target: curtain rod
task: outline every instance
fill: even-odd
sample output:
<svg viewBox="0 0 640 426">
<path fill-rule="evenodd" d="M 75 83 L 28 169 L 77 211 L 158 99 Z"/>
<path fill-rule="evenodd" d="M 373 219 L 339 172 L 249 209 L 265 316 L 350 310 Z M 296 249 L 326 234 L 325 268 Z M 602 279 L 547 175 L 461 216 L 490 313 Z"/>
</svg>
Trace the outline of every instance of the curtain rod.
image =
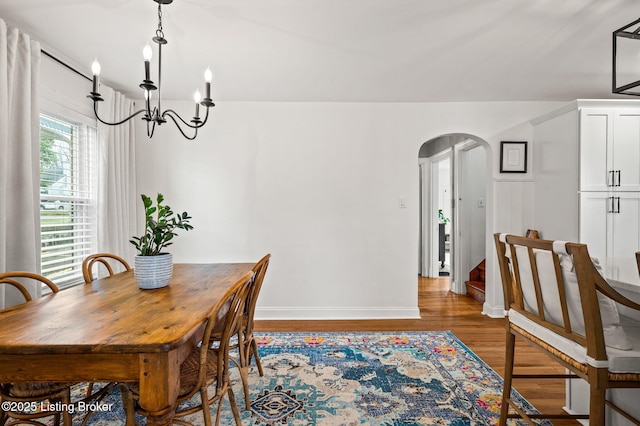
<svg viewBox="0 0 640 426">
<path fill-rule="evenodd" d="M 92 78 L 89 77 L 68 64 L 59 59 L 43 49 L 41 49 L 41 53 L 55 61 L 77 74 L 86 79 L 92 82 Z"/>
</svg>

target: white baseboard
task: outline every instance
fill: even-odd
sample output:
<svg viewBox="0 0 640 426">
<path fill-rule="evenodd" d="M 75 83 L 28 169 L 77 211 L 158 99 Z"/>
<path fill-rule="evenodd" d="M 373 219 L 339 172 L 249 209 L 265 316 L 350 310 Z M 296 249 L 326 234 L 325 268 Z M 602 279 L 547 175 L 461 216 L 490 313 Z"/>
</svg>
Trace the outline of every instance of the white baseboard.
<svg viewBox="0 0 640 426">
<path fill-rule="evenodd" d="M 275 307 L 273 308 L 256 308 L 255 315 L 255 320 L 362 320 L 385 319 L 420 319 L 420 312 L 418 308 L 322 308 L 305 308 Z"/>
<path fill-rule="evenodd" d="M 575 411 L 570 409 L 566 406 L 563 406 L 563 410 L 568 414 L 572 415 L 585 414 L 576 412 Z M 588 426 L 589 424 L 589 420 L 581 419 L 576 419 L 577 422 L 583 425 Z"/>
<path fill-rule="evenodd" d="M 502 306 L 498 307 L 492 306 L 488 304 L 485 302 L 483 305 L 483 314 L 491 318 L 504 318 L 505 316 L 505 311 L 503 307 Z"/>
</svg>

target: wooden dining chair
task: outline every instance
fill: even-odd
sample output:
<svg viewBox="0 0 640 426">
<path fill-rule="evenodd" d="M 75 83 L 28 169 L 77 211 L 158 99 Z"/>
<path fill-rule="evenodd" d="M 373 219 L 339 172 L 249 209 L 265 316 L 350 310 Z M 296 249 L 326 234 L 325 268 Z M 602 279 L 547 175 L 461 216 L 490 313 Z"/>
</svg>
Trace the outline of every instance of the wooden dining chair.
<svg viewBox="0 0 640 426">
<path fill-rule="evenodd" d="M 123 258 L 111 253 L 98 253 L 87 256 L 82 263 L 83 278 L 86 284 L 91 283 L 94 279 L 94 268 L 101 264 L 106 268 L 109 276 L 114 275 L 114 265 L 118 268 L 123 269 L 126 271 L 132 270 L 130 266 Z"/>
<path fill-rule="evenodd" d="M 584 244 L 536 239 L 500 234 L 494 235 L 508 318 L 506 329 L 505 377 L 499 425 L 505 425 L 508 418 L 521 418 L 531 425 L 539 418 L 554 419 L 588 419 L 591 425 L 605 425 L 605 405 L 629 419 L 631 416 L 606 397 L 607 390 L 617 388 L 640 388 L 640 329 L 631 325 L 619 314 L 616 302 L 634 310 L 640 310 L 640 305 L 626 298 L 613 289 L 602 276 Z M 564 414 L 529 414 L 511 398 L 512 382 L 516 378 L 539 380 L 546 378 L 584 379 L 589 385 L 589 413 L 576 415 Z M 514 374 L 515 344 L 516 338 L 523 339 L 552 358 L 568 370 L 570 374 Z"/>
<path fill-rule="evenodd" d="M 180 386 L 176 411 L 171 423 L 180 424 L 191 424 L 179 418 L 199 411 L 203 412 L 205 426 L 211 426 L 212 422 L 211 413 L 209 407 L 217 402 L 216 426 L 220 424 L 220 416 L 224 394 L 228 395 L 236 426 L 242 426 L 237 404 L 230 382 L 229 371 L 230 366 L 229 353 L 229 347 L 232 334 L 241 318 L 244 311 L 248 292 L 254 276 L 253 272 L 247 272 L 243 277 L 233 284 L 215 304 L 210 313 L 204 321 L 205 325 L 200 343 L 180 366 Z M 125 408 L 127 415 L 127 424 L 133 424 L 131 420 L 136 412 L 145 416 L 149 414 L 139 404 L 139 382 L 128 383 L 128 391 L 124 394 Z M 214 349 L 208 343 L 216 323 L 223 323 L 223 337 Z M 198 404 L 181 407 L 182 403 L 192 398 L 197 393 L 201 394 Z M 208 387 L 214 384 L 216 390 L 214 396 L 209 396 Z"/>
<path fill-rule="evenodd" d="M 267 254 L 261 259 L 256 264 L 253 268 L 254 274 L 254 279 L 251 285 L 243 316 L 239 324 L 240 326 L 237 335 L 240 343 L 239 350 L 240 354 L 239 361 L 239 366 L 243 384 L 246 408 L 250 409 L 250 403 L 248 377 L 248 372 L 252 358 L 254 359 L 260 376 L 264 376 L 264 373 L 259 355 L 256 341 L 254 337 L 254 317 L 256 305 L 267 269 L 269 265 L 271 254 Z"/>
<path fill-rule="evenodd" d="M 40 382 L 18 382 L 16 383 L 0 383 L 0 401 L 5 401 L 10 403 L 7 410 L 4 403 L 0 411 L 0 425 L 28 424 L 45 424 L 39 420 L 53 415 L 56 426 L 60 421 L 60 415 L 62 415 L 64 425 L 72 426 L 72 419 L 71 414 L 68 410 L 57 411 L 39 410 L 41 404 L 48 402 L 53 403 L 59 402 L 67 407 L 71 402 L 70 388 L 74 383 Z M 0 273 L 0 284 L 8 286 L 7 288 L 15 288 L 24 298 L 26 302 L 30 302 L 33 298 L 23 283 L 30 282 L 40 285 L 46 285 L 54 294 L 60 290 L 52 281 L 38 274 L 27 272 L 17 271 Z M 18 410 L 22 406 L 25 410 Z"/>
<path fill-rule="evenodd" d="M 254 276 L 247 294 L 247 298 L 244 311 L 236 328 L 232 333 L 236 340 L 230 346 L 231 354 L 237 354 L 236 356 L 230 355 L 231 362 L 234 362 L 239 369 L 242 381 L 246 410 L 250 409 L 250 403 L 249 378 L 248 373 L 252 358 L 254 359 L 260 376 L 264 375 L 262 366 L 253 332 L 254 330 L 254 317 L 257 301 L 269 263 L 271 255 L 267 254 L 255 264 L 252 269 Z M 222 325 L 215 326 L 211 336 L 211 344 L 213 348 L 222 337 Z"/>
</svg>

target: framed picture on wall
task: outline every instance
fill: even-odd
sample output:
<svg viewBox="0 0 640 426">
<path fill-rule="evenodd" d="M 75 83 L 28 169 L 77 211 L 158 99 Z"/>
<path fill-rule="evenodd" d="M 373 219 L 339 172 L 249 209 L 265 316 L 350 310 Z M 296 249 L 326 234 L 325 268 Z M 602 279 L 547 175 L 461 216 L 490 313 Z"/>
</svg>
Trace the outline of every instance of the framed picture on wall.
<svg viewBox="0 0 640 426">
<path fill-rule="evenodd" d="M 500 145 L 500 173 L 527 173 L 527 141 L 502 141 Z"/>
</svg>

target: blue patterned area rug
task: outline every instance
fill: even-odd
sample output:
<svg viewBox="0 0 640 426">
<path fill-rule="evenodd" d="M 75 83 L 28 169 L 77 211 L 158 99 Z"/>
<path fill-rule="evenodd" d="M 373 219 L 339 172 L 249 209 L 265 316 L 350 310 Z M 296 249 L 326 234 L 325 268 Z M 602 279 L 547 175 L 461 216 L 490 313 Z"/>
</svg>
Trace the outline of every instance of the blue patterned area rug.
<svg viewBox="0 0 640 426">
<path fill-rule="evenodd" d="M 328 425 L 497 425 L 503 380 L 487 365 L 450 332 L 404 332 L 399 333 L 259 333 L 257 338 L 265 376 L 260 377 L 255 366 L 250 369 L 251 410 L 245 410 L 241 382 L 235 368 L 232 380 L 244 425 Z M 90 419 L 89 424 L 104 426 L 123 425 L 124 417 L 118 392 L 113 392 L 104 402 L 111 405 L 109 410 L 95 413 Z M 234 425 L 229 404 L 225 402 L 221 421 L 221 425 Z M 197 413 L 186 419 L 197 425 L 203 425 L 202 413 Z M 530 410 L 536 410 L 515 391 L 513 397 Z M 144 418 L 137 418 L 139 424 L 145 424 Z"/>
</svg>

